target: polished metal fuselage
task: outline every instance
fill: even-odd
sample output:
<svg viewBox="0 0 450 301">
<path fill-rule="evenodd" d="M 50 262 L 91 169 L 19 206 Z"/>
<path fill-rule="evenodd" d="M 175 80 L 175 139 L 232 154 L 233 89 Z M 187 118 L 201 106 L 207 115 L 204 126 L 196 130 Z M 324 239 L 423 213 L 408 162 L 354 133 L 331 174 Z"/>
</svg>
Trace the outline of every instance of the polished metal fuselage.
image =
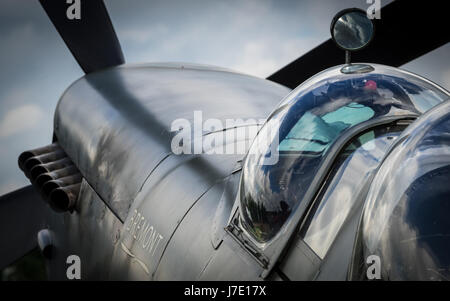
<svg viewBox="0 0 450 301">
<path fill-rule="evenodd" d="M 170 126 L 174 120 L 182 118 L 193 122 L 194 111 L 200 111 L 203 119 L 217 119 L 226 124 L 226 119 L 264 120 L 290 90 L 273 82 L 218 68 L 181 64 L 151 64 L 149 65 L 121 66 L 86 75 L 70 86 L 61 98 L 56 110 L 54 125 L 56 139 L 81 172 L 83 180 L 76 210 L 72 213 L 52 213 L 49 226 L 54 236 L 55 253 L 48 263 L 50 279 L 66 279 L 66 258 L 70 255 L 78 255 L 81 261 L 82 279 L 140 279 L 145 280 L 210 279 L 258 279 L 262 267 L 233 240 L 227 235 L 224 229 L 232 213 L 244 154 L 209 154 L 175 155 L 171 149 L 171 141 L 175 133 Z M 234 135 L 224 143 L 234 144 L 251 141 L 253 137 Z M 213 132 L 203 132 L 202 136 L 234 131 L 225 127 Z"/>
</svg>

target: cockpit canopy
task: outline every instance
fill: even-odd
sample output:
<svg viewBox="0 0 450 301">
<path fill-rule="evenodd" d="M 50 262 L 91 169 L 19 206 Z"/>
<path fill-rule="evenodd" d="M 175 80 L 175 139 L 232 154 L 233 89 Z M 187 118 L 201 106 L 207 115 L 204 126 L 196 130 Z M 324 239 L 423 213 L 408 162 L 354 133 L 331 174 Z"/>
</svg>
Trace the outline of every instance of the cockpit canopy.
<svg viewBox="0 0 450 301">
<path fill-rule="evenodd" d="M 367 73 L 341 74 L 341 66 L 326 70 L 313 77 L 298 87 L 287 96 L 270 116 L 253 143 L 246 158 L 241 179 L 240 194 L 240 213 L 242 225 L 258 243 L 265 243 L 275 237 L 294 211 L 302 202 L 320 167 L 327 157 L 333 155 L 329 150 L 344 133 L 353 130 L 361 131 L 379 124 L 384 120 L 390 120 L 416 117 L 448 98 L 446 91 L 416 75 L 386 66 L 372 65 L 374 71 Z"/>
<path fill-rule="evenodd" d="M 423 116 L 402 133 L 389 155 L 381 165 L 374 179 L 368 194 L 358 233 L 357 245 L 354 256 L 352 279 L 361 280 L 367 279 L 368 256 L 378 256 L 380 260 L 380 278 L 387 280 L 448 280 L 450 276 L 450 255 L 448 251 L 450 246 L 450 220 L 448 216 L 450 208 L 450 101 L 446 101 Z"/>
</svg>

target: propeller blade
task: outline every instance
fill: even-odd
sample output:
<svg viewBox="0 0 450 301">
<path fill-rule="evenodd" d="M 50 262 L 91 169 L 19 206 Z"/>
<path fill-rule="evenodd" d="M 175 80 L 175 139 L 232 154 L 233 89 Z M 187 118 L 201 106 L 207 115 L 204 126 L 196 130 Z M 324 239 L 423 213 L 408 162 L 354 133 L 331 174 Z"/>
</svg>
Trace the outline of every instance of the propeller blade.
<svg viewBox="0 0 450 301">
<path fill-rule="evenodd" d="M 375 37 L 368 47 L 358 52 L 352 53 L 352 62 L 367 62 L 383 64 L 398 67 L 443 45 L 450 41 L 450 35 L 445 31 L 448 27 L 447 12 L 443 3 L 433 2 L 433 5 L 429 4 L 425 5 L 419 3 L 403 0 L 397 0 L 381 8 L 381 20 L 374 19 L 375 27 Z M 320 45 L 268 77 L 268 79 L 293 89 L 310 77 L 324 69 L 345 63 L 345 52 L 337 47 L 331 39 L 330 39 Z"/>
<path fill-rule="evenodd" d="M 43 8 L 82 69 L 86 74 L 109 67 L 119 65 L 124 63 L 124 58 L 121 47 L 103 1 L 99 0 L 80 1 L 80 19 L 69 19 L 67 13 L 68 9 L 75 4 L 69 4 L 64 0 L 39 0 Z"/>
<path fill-rule="evenodd" d="M 37 246 L 37 232 L 45 227 L 45 219 L 48 206 L 44 202 L 34 188 L 30 185 L 2 196 L 0 198 L 0 269 L 3 269 L 32 250 Z"/>
</svg>

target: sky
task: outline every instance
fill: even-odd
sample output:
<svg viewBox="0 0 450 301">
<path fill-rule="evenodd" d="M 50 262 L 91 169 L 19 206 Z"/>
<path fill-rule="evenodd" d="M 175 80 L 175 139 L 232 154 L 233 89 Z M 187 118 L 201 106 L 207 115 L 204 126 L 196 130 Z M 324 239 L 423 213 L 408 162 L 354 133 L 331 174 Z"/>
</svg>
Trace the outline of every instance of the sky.
<svg viewBox="0 0 450 301">
<path fill-rule="evenodd" d="M 224 67 L 265 78 L 330 37 L 329 30 L 331 19 L 339 10 L 350 7 L 368 8 L 367 0 L 298 0 L 294 1 L 272 0 L 165 0 L 161 1 L 143 0 L 104 0 L 123 50 L 127 63 L 162 62 L 174 61 L 199 63 Z M 81 70 L 47 17 L 37 0 L 0 0 L 0 195 L 30 184 L 17 165 L 17 157 L 22 151 L 46 145 L 51 143 L 54 111 L 59 98 L 68 86 L 84 74 Z M 450 65 L 442 62 L 450 62 L 450 47 L 449 43 L 403 66 L 401 68 L 420 74 L 450 90 Z M 381 0 L 382 6 L 390 2 Z"/>
</svg>

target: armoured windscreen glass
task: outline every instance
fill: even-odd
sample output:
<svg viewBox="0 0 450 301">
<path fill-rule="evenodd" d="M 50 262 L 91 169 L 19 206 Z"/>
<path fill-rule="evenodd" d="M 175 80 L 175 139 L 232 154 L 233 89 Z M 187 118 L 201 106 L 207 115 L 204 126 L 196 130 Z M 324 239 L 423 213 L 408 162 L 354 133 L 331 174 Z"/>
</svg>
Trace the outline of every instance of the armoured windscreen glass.
<svg viewBox="0 0 450 301">
<path fill-rule="evenodd" d="M 340 66 L 322 72 L 295 89 L 270 116 L 253 143 L 245 160 L 241 179 L 240 194 L 240 203 L 241 221 L 244 227 L 257 242 L 262 243 L 269 241 L 276 235 L 302 201 L 324 159 L 331 155 L 329 151 L 342 134 L 363 123 L 374 123 L 381 118 L 388 116 L 401 118 L 405 116 L 417 116 L 439 103 L 448 97 L 444 91 L 431 83 L 415 75 L 387 67 L 374 65 L 376 70 L 370 73 L 344 75 L 340 73 Z"/>
</svg>

